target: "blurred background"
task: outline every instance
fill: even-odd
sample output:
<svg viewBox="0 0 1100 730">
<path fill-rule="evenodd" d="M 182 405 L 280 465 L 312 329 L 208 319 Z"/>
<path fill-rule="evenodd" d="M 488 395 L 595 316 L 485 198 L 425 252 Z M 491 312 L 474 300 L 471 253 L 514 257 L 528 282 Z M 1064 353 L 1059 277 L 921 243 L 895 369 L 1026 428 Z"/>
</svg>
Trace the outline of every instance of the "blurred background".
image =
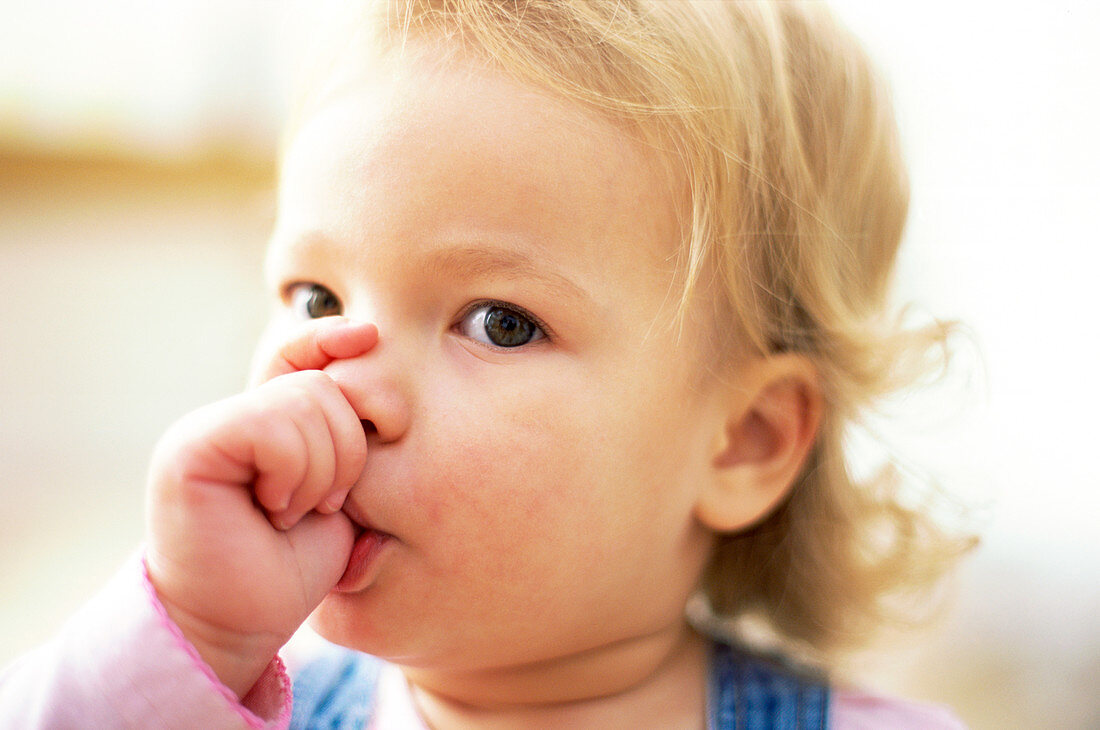
<svg viewBox="0 0 1100 730">
<path fill-rule="evenodd" d="M 194 0 L 177 3 L 0 0 L 0 517 L 0 664 L 43 641 L 106 580 L 142 540 L 142 496 L 147 457 L 160 432 L 184 412 L 240 390 L 265 313 L 259 266 L 273 215 L 275 154 L 294 54 L 308 32 L 282 4 L 257 0 Z M 864 41 L 892 83 L 912 173 L 913 203 L 896 296 L 932 315 L 961 318 L 971 330 L 952 377 L 934 391 L 900 397 L 887 409 L 901 418 L 878 425 L 884 443 L 919 477 L 933 480 L 974 507 L 970 521 L 984 539 L 949 590 L 950 608 L 930 631 L 892 641 L 851 663 L 861 682 L 878 689 L 949 704 L 974 728 L 1100 728 L 1100 470 L 1095 460 L 1100 405 L 1097 286 L 1100 198 L 1099 4 L 1090 1 L 881 3 L 874 0 L 837 0 L 831 4 Z"/>
</svg>

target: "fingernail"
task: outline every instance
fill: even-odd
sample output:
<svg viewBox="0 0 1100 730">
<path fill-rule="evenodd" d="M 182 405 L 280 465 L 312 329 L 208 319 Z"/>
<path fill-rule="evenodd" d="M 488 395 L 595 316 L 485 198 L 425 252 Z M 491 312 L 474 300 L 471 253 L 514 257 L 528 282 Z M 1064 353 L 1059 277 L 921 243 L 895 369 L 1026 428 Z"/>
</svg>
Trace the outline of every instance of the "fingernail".
<svg viewBox="0 0 1100 730">
<path fill-rule="evenodd" d="M 323 511 L 329 514 L 334 513 L 340 510 L 346 498 L 346 493 L 340 493 L 331 496 L 326 500 L 323 506 Z"/>
</svg>

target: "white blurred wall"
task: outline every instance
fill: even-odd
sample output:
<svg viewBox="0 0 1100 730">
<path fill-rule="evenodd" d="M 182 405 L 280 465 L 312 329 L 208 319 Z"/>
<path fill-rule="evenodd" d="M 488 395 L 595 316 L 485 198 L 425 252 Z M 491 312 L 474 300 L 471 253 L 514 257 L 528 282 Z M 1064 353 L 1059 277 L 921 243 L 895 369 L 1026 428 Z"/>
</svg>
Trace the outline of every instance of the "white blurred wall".
<svg viewBox="0 0 1100 730">
<path fill-rule="evenodd" d="M 912 172 L 913 204 L 899 283 L 899 298 L 919 301 L 940 316 L 959 317 L 970 327 L 981 354 L 984 378 L 954 402 L 958 417 L 918 416 L 915 429 L 898 429 L 902 447 L 950 489 L 981 505 L 983 544 L 963 573 L 955 615 L 894 675 L 934 696 L 952 692 L 977 727 L 1100 728 L 1100 700 L 1094 698 L 1100 663 L 1100 471 L 1095 460 L 1100 383 L 1094 374 L 1100 356 L 1096 272 L 1100 267 L 1100 237 L 1094 220 L 1100 208 L 1100 91 L 1095 79 L 1100 71 L 1100 4 L 1085 1 L 880 3 L 873 0 L 837 0 L 832 4 L 865 41 L 892 81 Z"/>
<path fill-rule="evenodd" d="M 172 163 L 235 146 L 260 159 L 271 154 L 281 113 L 285 61 L 278 43 L 295 34 L 271 3 L 245 0 L 168 3 L 0 0 L 0 149 L 56 154 L 106 152 L 140 160 L 130 171 L 107 175 L 59 164 L 32 174 L 10 169 L 0 176 L 0 289 L 5 296 L 0 327 L 0 624 L 0 662 L 49 634 L 140 539 L 142 478 L 149 449 L 163 426 L 186 410 L 238 388 L 262 314 L 257 266 L 270 213 L 263 180 L 169 173 L 142 183 L 140 159 Z M 947 387 L 947 402 L 914 397 L 897 405 L 909 424 L 885 429 L 890 444 L 945 487 L 978 504 L 984 544 L 960 576 L 956 611 L 930 637 L 863 664 L 867 682 L 955 704 L 974 727 L 1099 727 L 1100 707 L 1093 686 L 1100 673 L 1100 495 L 1100 478 L 1092 456 L 1100 397 L 1094 277 L 1100 261 L 1094 216 L 1100 209 L 1100 101 L 1098 95 L 1100 4 L 1079 1 L 882 3 L 875 0 L 835 0 L 838 13 L 861 35 L 892 81 L 913 176 L 913 207 L 897 295 L 936 315 L 962 318 L 974 333 L 985 372 Z"/>
</svg>

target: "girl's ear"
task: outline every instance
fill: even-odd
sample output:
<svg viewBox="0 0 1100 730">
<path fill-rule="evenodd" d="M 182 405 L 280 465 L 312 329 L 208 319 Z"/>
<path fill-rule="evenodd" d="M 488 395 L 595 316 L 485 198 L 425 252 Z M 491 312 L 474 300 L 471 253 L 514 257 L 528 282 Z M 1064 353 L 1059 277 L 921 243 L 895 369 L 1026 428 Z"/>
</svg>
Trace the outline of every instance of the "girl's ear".
<svg viewBox="0 0 1100 730">
<path fill-rule="evenodd" d="M 723 429 L 716 435 L 709 475 L 696 503 L 696 515 L 700 522 L 715 532 L 734 532 L 748 527 L 768 516 L 789 493 L 816 439 L 823 407 L 823 400 L 816 369 L 806 357 L 794 354 L 783 354 L 759 359 L 743 369 L 726 391 L 729 406 Z"/>
</svg>

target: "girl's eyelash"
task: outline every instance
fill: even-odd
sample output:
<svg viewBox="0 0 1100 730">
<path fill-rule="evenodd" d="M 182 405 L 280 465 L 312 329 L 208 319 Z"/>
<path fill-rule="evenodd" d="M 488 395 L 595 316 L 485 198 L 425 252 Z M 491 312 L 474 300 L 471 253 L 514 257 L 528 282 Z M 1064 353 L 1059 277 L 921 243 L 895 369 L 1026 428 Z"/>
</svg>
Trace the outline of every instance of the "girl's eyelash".
<svg viewBox="0 0 1100 730">
<path fill-rule="evenodd" d="M 544 338 L 552 341 L 556 336 L 552 328 L 542 319 L 523 307 L 507 301 L 495 299 L 480 299 L 472 302 L 462 309 L 455 320 L 455 326 L 459 325 L 472 313 L 480 308 L 491 307 L 498 307 L 515 313 L 527 319 L 541 331 Z M 296 291 L 305 286 L 324 286 L 312 281 L 306 280 L 294 280 L 281 284 L 277 289 L 279 297 L 283 304 L 288 306 L 292 303 Z"/>
<path fill-rule="evenodd" d="M 539 328 L 547 340 L 551 340 L 555 338 L 553 330 L 540 318 L 521 306 L 503 300 L 487 299 L 483 299 L 472 302 L 461 310 L 456 319 L 456 325 L 461 323 L 465 318 L 478 309 L 485 307 L 497 307 L 514 312 L 529 320 Z"/>
</svg>

